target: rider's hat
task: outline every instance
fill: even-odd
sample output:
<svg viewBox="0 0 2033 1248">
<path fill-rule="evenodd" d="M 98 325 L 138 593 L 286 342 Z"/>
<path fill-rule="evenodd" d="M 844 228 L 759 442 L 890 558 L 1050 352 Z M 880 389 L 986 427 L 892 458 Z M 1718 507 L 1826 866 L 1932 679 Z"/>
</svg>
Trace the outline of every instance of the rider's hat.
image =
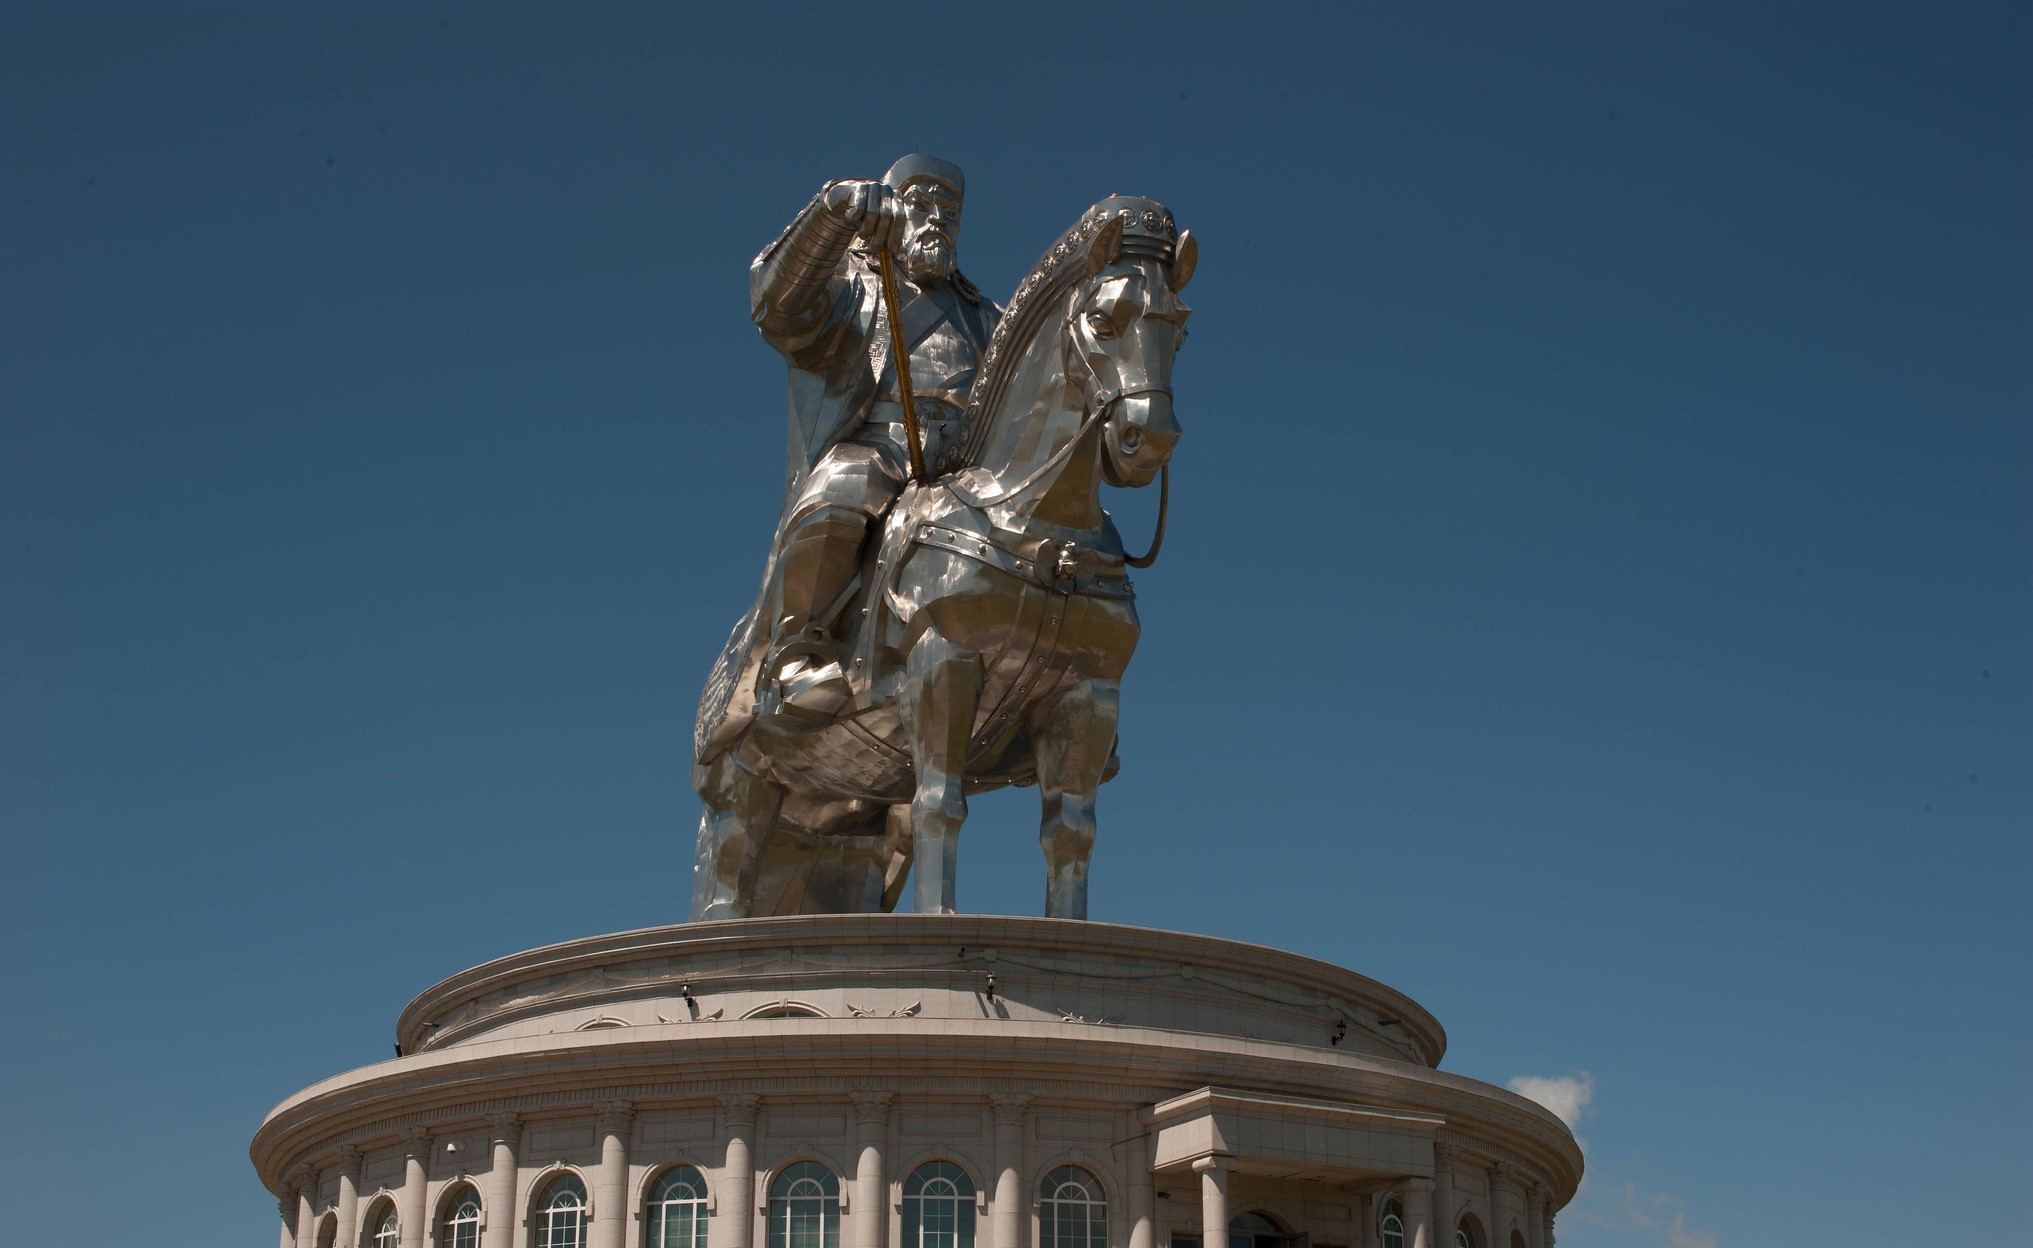
<svg viewBox="0 0 2033 1248">
<path fill-rule="evenodd" d="M 958 166 L 938 158 L 920 153 L 913 153 L 900 158 L 882 178 L 883 184 L 898 191 L 914 181 L 928 180 L 940 183 L 949 189 L 957 199 L 964 199 L 964 175 Z"/>
</svg>

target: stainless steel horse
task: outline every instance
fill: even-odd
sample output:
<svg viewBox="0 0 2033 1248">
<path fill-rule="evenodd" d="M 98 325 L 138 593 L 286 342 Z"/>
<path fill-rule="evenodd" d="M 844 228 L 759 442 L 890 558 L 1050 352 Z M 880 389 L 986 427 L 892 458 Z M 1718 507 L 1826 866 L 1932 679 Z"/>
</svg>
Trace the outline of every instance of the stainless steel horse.
<svg viewBox="0 0 2033 1248">
<path fill-rule="evenodd" d="M 852 700 L 823 714 L 773 703 L 753 669 L 723 656 L 702 703 L 698 742 L 727 742 L 696 759 L 695 782 L 705 802 L 695 860 L 693 919 L 893 909 L 915 862 L 915 911 L 955 911 L 955 854 L 970 792 L 1034 782 L 1042 794 L 1047 916 L 1084 918 L 1097 789 L 1112 772 L 1120 682 L 1141 633 L 1127 571 L 1155 557 L 1130 558 L 1099 498 L 1100 485 L 1146 486 L 1161 474 L 1181 433 L 1172 413 L 1171 370 L 1189 312 L 1179 297 L 1197 262 L 1197 244 L 1157 202 L 1116 195 L 1094 205 L 1048 249 L 1023 280 L 988 348 L 963 428 L 946 462 L 973 466 L 907 488 L 867 554 L 843 645 Z M 737 734 L 725 731 L 730 706 L 751 717 Z"/>
</svg>

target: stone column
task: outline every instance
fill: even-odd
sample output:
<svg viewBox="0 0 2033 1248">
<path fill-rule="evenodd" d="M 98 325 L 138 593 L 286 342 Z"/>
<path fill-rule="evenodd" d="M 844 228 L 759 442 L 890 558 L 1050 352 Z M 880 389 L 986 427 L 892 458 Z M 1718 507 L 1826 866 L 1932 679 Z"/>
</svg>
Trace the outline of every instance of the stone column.
<svg viewBox="0 0 2033 1248">
<path fill-rule="evenodd" d="M 1543 1235 L 1545 1192 L 1539 1184 L 1533 1183 L 1526 1190 L 1524 1227 L 1528 1248 L 1544 1248 Z"/>
<path fill-rule="evenodd" d="M 593 1184 L 593 1214 L 588 1231 L 588 1248 L 623 1248 L 630 1219 L 628 1192 L 628 1166 L 629 1138 L 634 1112 L 630 1102 L 618 1101 L 601 1105 L 600 1118 L 600 1160 Z"/>
<path fill-rule="evenodd" d="M 1228 1178 L 1234 1159 L 1224 1156 L 1210 1156 L 1194 1161 L 1193 1170 L 1201 1175 L 1202 1237 L 1203 1248 L 1227 1248 L 1229 1223 Z"/>
<path fill-rule="evenodd" d="M 295 1243 L 298 1248 L 315 1248 L 315 1202 L 318 1192 L 319 1174 L 305 1166 L 300 1166 L 291 1172 L 290 1185 L 296 1197 L 295 1222 Z"/>
<path fill-rule="evenodd" d="M 1500 1161 L 1492 1166 L 1488 1173 L 1492 1227 L 1490 1233 L 1491 1248 L 1509 1248 L 1509 1225 L 1511 1217 L 1511 1188 L 1514 1170 L 1511 1163 Z"/>
<path fill-rule="evenodd" d="M 282 1193 L 277 1199 L 280 1227 L 280 1248 L 294 1248 L 297 1241 L 296 1228 L 296 1219 L 298 1211 L 298 1203 L 295 1188 L 286 1182 Z"/>
<path fill-rule="evenodd" d="M 1024 1197 L 1023 1162 L 1025 1113 L 1031 1098 L 1027 1095 L 994 1094 L 989 1097 L 993 1109 L 995 1182 L 992 1198 L 992 1248 L 1024 1248 L 1023 1221 Z"/>
<path fill-rule="evenodd" d="M 1149 1138 L 1146 1131 L 1130 1138 L 1127 1159 L 1128 1174 L 1127 1195 L 1131 1224 L 1128 1248 L 1155 1248 L 1155 1221 L 1154 1196 L 1149 1167 Z"/>
<path fill-rule="evenodd" d="M 425 1242 L 427 1166 L 431 1139 L 428 1129 L 412 1128 L 405 1135 L 404 1183 L 399 1196 L 399 1248 L 424 1248 Z"/>
<path fill-rule="evenodd" d="M 1402 1207 L 1406 1223 L 1407 1248 L 1436 1248 L 1432 1203 L 1435 1187 L 1434 1180 L 1423 1178 L 1412 1178 L 1403 1181 L 1399 1188 L 1404 1194 Z"/>
<path fill-rule="evenodd" d="M 1544 1205 L 1540 1248 L 1554 1248 L 1556 1241 L 1554 1230 L 1555 1224 L 1555 1211 L 1549 1199 Z"/>
<path fill-rule="evenodd" d="M 361 1175 L 362 1155 L 358 1148 L 349 1145 L 339 1148 L 340 1170 L 339 1185 L 336 1209 L 336 1233 L 334 1239 L 335 1248 L 357 1248 L 358 1189 Z"/>
<path fill-rule="evenodd" d="M 1455 1202 L 1453 1183 L 1454 1174 L 1453 1165 L 1455 1151 L 1452 1145 L 1436 1139 L 1434 1144 L 1433 1209 L 1434 1239 L 1439 1248 L 1454 1248 Z"/>
<path fill-rule="evenodd" d="M 883 1248 L 887 1217 L 884 1146 L 887 1135 L 888 1116 L 892 1093 L 864 1090 L 851 1092 L 857 1124 L 857 1146 L 850 1213 L 848 1248 Z"/>
<path fill-rule="evenodd" d="M 1349 1238 L 1352 1248 L 1371 1248 L 1376 1234 L 1375 1225 L 1378 1220 L 1379 1199 L 1377 1194 L 1367 1193 L 1357 1193 L 1353 1200 L 1353 1224 Z"/>
<path fill-rule="evenodd" d="M 519 1116 L 511 1111 L 489 1115 L 492 1152 L 485 1192 L 483 1248 L 513 1248 L 516 1230 L 520 1220 L 517 1205 L 517 1160 L 521 1133 Z M 358 1244 L 342 1244 L 338 1248 L 358 1248 Z"/>
<path fill-rule="evenodd" d="M 751 1094 L 733 1094 L 720 1096 L 723 1122 L 721 1138 L 723 1160 L 716 1214 L 708 1223 L 709 1248 L 752 1248 L 756 1199 L 752 1147 L 761 1097 Z"/>
</svg>

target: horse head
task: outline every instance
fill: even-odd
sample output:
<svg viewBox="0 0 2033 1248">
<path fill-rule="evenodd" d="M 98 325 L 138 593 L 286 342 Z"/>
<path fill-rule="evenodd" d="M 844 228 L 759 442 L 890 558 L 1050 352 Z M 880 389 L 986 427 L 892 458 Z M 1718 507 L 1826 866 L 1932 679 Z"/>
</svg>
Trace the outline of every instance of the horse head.
<svg viewBox="0 0 2033 1248">
<path fill-rule="evenodd" d="M 1100 422 L 1101 479 L 1114 486 L 1147 486 L 1165 465 L 1182 432 L 1172 410 L 1171 370 L 1190 311 L 1179 297 L 1197 262 L 1197 244 L 1161 203 L 1139 196 L 1111 196 L 1093 205 L 1043 254 L 1021 283 L 989 346 L 969 412 L 970 438 L 965 461 L 1001 469 L 1004 498 L 1014 498 L 1041 481 L 1033 469 L 1044 447 L 1060 447 L 1046 464 L 1061 463 L 1082 435 Z"/>
<path fill-rule="evenodd" d="M 1129 222 L 1142 227 L 1146 201 L 1114 206 L 1123 196 L 1102 203 L 1112 213 L 1084 253 L 1090 280 L 1079 287 L 1067 322 L 1070 354 L 1087 379 L 1087 412 L 1105 410 L 1102 469 L 1105 481 L 1120 488 L 1149 485 L 1169 459 L 1182 431 L 1172 411 L 1171 369 L 1191 311 L 1179 296 L 1197 262 L 1197 245 L 1189 230 L 1173 242 L 1162 235 L 1171 218 L 1159 210 L 1156 225 L 1125 235 Z"/>
</svg>

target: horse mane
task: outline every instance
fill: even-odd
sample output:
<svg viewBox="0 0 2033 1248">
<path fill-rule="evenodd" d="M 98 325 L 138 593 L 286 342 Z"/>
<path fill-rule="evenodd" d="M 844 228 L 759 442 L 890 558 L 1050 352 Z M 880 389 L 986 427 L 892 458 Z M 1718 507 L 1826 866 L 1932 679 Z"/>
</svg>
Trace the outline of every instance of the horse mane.
<svg viewBox="0 0 2033 1248">
<path fill-rule="evenodd" d="M 1088 244 L 1112 217 L 1134 224 L 1141 209 L 1148 222 L 1154 209 L 1161 229 L 1177 237 L 1172 214 L 1151 200 L 1117 195 L 1096 202 L 1068 227 L 1031 267 L 1013 295 L 990 340 L 966 412 L 962 467 L 976 465 L 1005 406 L 1013 383 L 1045 326 L 1053 323 L 1064 293 L 1089 276 L 1083 263 Z"/>
</svg>

